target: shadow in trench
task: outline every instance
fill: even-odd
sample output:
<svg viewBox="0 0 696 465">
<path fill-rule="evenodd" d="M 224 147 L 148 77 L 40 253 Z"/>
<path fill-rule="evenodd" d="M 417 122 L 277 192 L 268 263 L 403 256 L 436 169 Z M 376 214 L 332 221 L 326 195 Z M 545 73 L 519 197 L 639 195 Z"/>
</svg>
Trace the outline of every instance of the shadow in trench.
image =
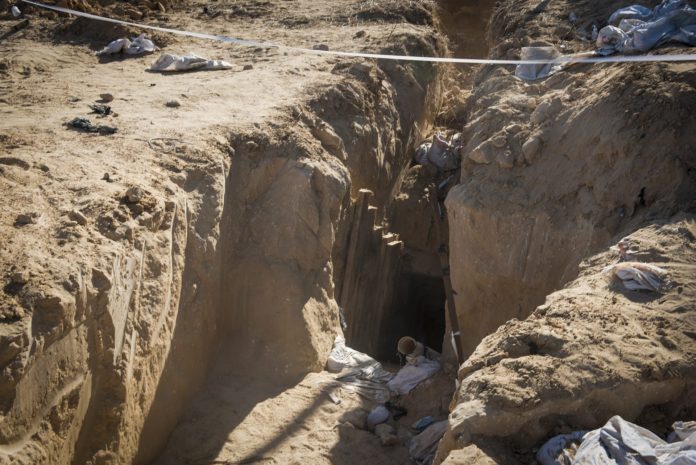
<svg viewBox="0 0 696 465">
<path fill-rule="evenodd" d="M 257 437 L 252 430 L 248 432 L 247 444 L 236 444 L 231 441 L 231 435 L 250 415 L 256 406 L 279 395 L 301 380 L 297 378 L 274 379 L 266 374 L 251 375 L 245 371 L 230 369 L 228 357 L 220 357 L 207 379 L 203 387 L 193 400 L 170 436 L 163 451 L 153 464 L 178 464 L 195 465 L 251 463 L 264 463 L 264 458 L 277 442 L 285 435 L 276 437 L 262 446 L 249 450 L 249 443 L 256 443 Z M 230 445 L 235 449 L 234 458 L 227 460 L 225 451 Z M 267 427 L 273 428 L 274 418 L 268 418 Z"/>
</svg>

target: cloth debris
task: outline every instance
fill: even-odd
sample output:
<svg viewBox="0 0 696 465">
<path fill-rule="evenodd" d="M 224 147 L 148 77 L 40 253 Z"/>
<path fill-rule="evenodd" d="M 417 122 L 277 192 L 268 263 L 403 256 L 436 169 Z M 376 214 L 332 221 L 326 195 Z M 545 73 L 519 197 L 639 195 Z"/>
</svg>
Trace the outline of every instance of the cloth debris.
<svg viewBox="0 0 696 465">
<path fill-rule="evenodd" d="M 129 55 L 139 55 L 154 52 L 156 48 L 154 44 L 151 40 L 146 38 L 144 34 L 130 40 L 127 38 L 123 38 L 112 41 L 104 48 L 96 53 L 97 56 L 108 55 L 112 55 L 122 53 Z"/>
<path fill-rule="evenodd" d="M 625 288 L 629 290 L 645 290 L 657 292 L 661 292 L 665 286 L 665 281 L 666 271 L 654 265 L 637 262 L 623 262 L 606 267 L 602 272 L 609 273 L 618 278 L 622 281 Z"/>
<path fill-rule="evenodd" d="M 66 124 L 68 127 L 79 131 L 93 133 L 98 133 L 102 135 L 108 135 L 113 134 L 117 132 L 117 128 L 109 126 L 103 125 L 93 125 L 88 118 L 75 118 Z"/>
<path fill-rule="evenodd" d="M 448 421 L 444 420 L 432 424 L 419 434 L 412 438 L 409 447 L 409 454 L 417 463 L 422 464 L 431 463 L 435 455 L 439 441 L 443 436 L 447 429 Z"/>
<path fill-rule="evenodd" d="M 421 432 L 424 430 L 433 423 L 434 423 L 434 418 L 431 416 L 425 416 L 420 419 L 412 425 L 413 428 L 419 432 Z"/>
<path fill-rule="evenodd" d="M 462 145 L 461 134 L 455 134 L 448 142 L 442 134 L 434 134 L 431 141 L 422 143 L 417 149 L 413 158 L 414 162 L 421 165 L 430 165 L 435 167 L 440 171 L 447 171 L 456 170 L 459 166 L 461 162 L 460 155 L 460 150 Z"/>
<path fill-rule="evenodd" d="M 387 383 L 390 391 L 398 395 L 406 395 L 419 384 L 432 376 L 440 369 L 440 365 L 437 361 L 429 359 L 423 356 L 419 356 L 414 360 L 408 362 L 404 367 L 400 369 L 396 376 Z"/>
<path fill-rule="evenodd" d="M 11 11 L 12 16 L 16 18 L 20 16 L 22 14 L 20 9 L 16 6 L 12 6 Z"/>
<path fill-rule="evenodd" d="M 614 53 L 630 54 L 643 53 L 668 42 L 680 42 L 692 46 L 696 45 L 696 9 L 689 7 L 684 0 L 663 0 L 661 4 L 652 9 L 639 5 L 634 5 L 619 9 L 611 15 L 608 21 L 609 25 L 600 30 L 597 40 L 600 55 L 610 55 Z"/>
<path fill-rule="evenodd" d="M 582 441 L 574 456 L 572 452 L 560 454 L 558 461 L 547 455 L 549 450 L 569 449 L 566 445 L 568 441 L 576 441 L 576 436 L 583 432 L 557 436 L 548 441 L 537 453 L 537 460 L 543 465 L 647 465 L 696 465 L 696 431 L 692 430 L 688 436 L 671 443 L 666 442 L 648 430 L 626 421 L 619 416 L 614 416 L 601 428 L 587 433 L 583 435 Z M 679 426 L 675 422 L 675 433 Z M 683 428 L 679 434 L 685 434 Z M 551 442 L 555 445 L 547 447 Z"/>
<path fill-rule="evenodd" d="M 326 367 L 329 372 L 338 373 L 346 369 L 351 369 L 350 374 L 344 377 L 355 376 L 361 379 L 379 382 L 386 382 L 393 378 L 393 374 L 385 370 L 380 363 L 371 357 L 365 354 L 355 350 L 345 345 L 345 339 L 339 335 L 335 339 L 333 348 L 329 355 L 326 363 Z"/>
<path fill-rule="evenodd" d="M 226 61 L 218 60 L 209 60 L 193 54 L 182 56 L 165 53 L 160 56 L 150 67 L 151 71 L 163 72 L 176 71 L 176 72 L 198 70 L 219 70 L 230 69 L 234 66 Z"/>
</svg>

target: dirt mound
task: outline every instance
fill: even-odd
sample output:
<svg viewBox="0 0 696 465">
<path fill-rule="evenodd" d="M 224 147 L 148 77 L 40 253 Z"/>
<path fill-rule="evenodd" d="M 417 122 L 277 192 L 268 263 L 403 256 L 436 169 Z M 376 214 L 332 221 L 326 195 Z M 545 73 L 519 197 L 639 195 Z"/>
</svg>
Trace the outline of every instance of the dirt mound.
<svg viewBox="0 0 696 465">
<path fill-rule="evenodd" d="M 696 216 L 681 215 L 669 221 L 659 222 L 640 229 L 627 237 L 633 249 L 632 260 L 656 264 L 667 271 L 670 289 L 663 294 L 626 290 L 622 283 L 614 281 L 603 270 L 605 266 L 617 262 L 617 252 L 609 251 L 593 256 L 582 264 L 579 278 L 560 291 L 554 293 L 524 321 L 511 320 L 485 339 L 459 370 L 460 387 L 453 400 L 449 436 L 440 448 L 440 460 L 444 459 L 451 448 L 459 448 L 483 438 L 496 438 L 511 448 L 529 452 L 544 439 L 556 434 L 599 427 L 610 417 L 617 414 L 647 426 L 659 434 L 667 434 L 672 421 L 693 418 L 696 414 L 696 290 L 694 284 L 696 253 L 692 245 L 696 237 Z"/>
<path fill-rule="evenodd" d="M 629 230 L 652 217 L 666 217 L 691 206 L 696 193 L 695 160 L 691 149 L 696 143 L 696 123 L 688 116 L 696 101 L 696 68 L 689 64 L 637 64 L 608 66 L 582 65 L 538 82 L 524 83 L 503 67 L 484 68 L 478 73 L 468 107 L 461 185 L 453 189 L 447 200 L 450 224 L 455 224 L 450 244 L 453 256 L 452 274 L 466 350 L 469 354 L 483 337 L 510 318 L 524 318 L 552 291 L 576 276 L 578 263 L 587 255 L 607 247 L 610 239 L 621 230 Z M 554 3 L 555 12 L 540 13 L 528 26 L 534 30 L 536 24 L 563 24 L 572 10 L 582 18 L 585 11 L 575 4 Z M 525 9 L 503 4 L 497 9 L 511 15 L 525 15 Z M 518 40 L 508 46 L 512 49 L 526 42 Z M 572 44 L 590 48 L 578 40 Z M 500 44 L 507 38 L 494 36 Z"/>
</svg>

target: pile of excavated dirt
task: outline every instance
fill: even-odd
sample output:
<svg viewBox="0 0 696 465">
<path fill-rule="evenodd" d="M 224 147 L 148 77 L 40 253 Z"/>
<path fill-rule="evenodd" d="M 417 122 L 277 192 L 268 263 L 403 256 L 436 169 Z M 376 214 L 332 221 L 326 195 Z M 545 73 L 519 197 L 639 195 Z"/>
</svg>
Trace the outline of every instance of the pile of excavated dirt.
<svg viewBox="0 0 696 465">
<path fill-rule="evenodd" d="M 616 413 L 664 435 L 671 421 L 695 419 L 696 310 L 694 303 L 694 224 L 696 123 L 689 116 L 696 102 L 696 65 L 658 63 L 654 64 L 576 65 L 542 81 L 526 82 L 517 79 L 512 68 L 484 67 L 474 76 L 474 87 L 467 102 L 461 182 L 447 196 L 453 288 L 465 352 L 471 356 L 458 371 L 461 385 L 452 403 L 448 430 L 435 463 L 498 464 L 532 463 L 535 449 L 553 434 L 601 426 Z M 523 46 L 552 45 L 564 53 L 591 50 L 595 47 L 589 38 L 594 24 L 601 28 L 610 14 L 626 2 L 563 2 L 504 1 L 496 4 L 488 37 L 492 58 L 516 58 Z M 638 250 L 632 258 L 666 268 L 673 285 L 662 294 L 628 291 L 608 280 L 602 268 L 618 261 L 618 254 L 608 249 L 626 235 Z M 682 52 L 681 47 L 670 45 L 655 53 Z"/>
<path fill-rule="evenodd" d="M 525 82 L 515 78 L 512 68 L 484 67 L 477 75 L 468 106 L 461 183 L 452 190 L 447 200 L 451 230 L 452 275 L 466 355 L 471 353 L 483 337 L 511 318 L 525 318 L 551 292 L 576 277 L 580 260 L 607 247 L 617 233 L 632 230 L 652 218 L 666 218 L 683 209 L 692 208 L 696 194 L 695 161 L 692 148 L 696 143 L 696 122 L 689 115 L 696 102 L 696 67 L 692 64 L 657 64 L 579 65 L 541 81 Z M 617 2 L 602 6 L 599 14 L 593 7 L 594 3 L 556 2 L 536 10 L 534 1 L 523 4 L 503 2 L 496 8 L 490 34 L 493 57 L 509 57 L 525 45 L 548 43 L 573 51 L 592 50 L 595 45 L 569 32 L 556 35 L 570 24 L 567 17 L 574 11 L 580 24 L 598 17 L 607 18 Z M 509 24 L 519 24 L 512 35 Z"/>
<path fill-rule="evenodd" d="M 696 264 L 696 215 L 682 214 L 666 221 L 657 221 L 627 236 L 632 250 L 630 260 L 656 264 L 667 272 L 667 288 L 664 293 L 627 290 L 619 280 L 603 269 L 618 262 L 618 252 L 607 251 L 583 261 L 579 277 L 562 290 L 552 294 L 525 321 L 511 320 L 485 338 L 459 370 L 460 386 L 453 400 L 449 434 L 440 446 L 439 456 L 442 461 L 452 449 L 479 448 L 488 452 L 499 464 L 530 463 L 529 454 L 545 440 L 556 434 L 596 428 L 615 414 L 648 427 L 664 437 L 675 420 L 690 420 L 696 417 Z M 458 463 L 455 453 L 446 463 Z M 485 456 L 481 460 L 466 463 L 487 463 Z"/>
</svg>

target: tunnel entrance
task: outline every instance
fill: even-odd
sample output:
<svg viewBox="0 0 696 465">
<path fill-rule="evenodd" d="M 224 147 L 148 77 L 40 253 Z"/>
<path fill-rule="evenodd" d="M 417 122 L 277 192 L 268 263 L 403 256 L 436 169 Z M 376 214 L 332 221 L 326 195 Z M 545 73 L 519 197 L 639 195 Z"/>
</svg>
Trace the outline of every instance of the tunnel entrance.
<svg viewBox="0 0 696 465">
<path fill-rule="evenodd" d="M 408 335 L 427 346 L 439 352 L 442 352 L 442 344 L 445 331 L 445 293 L 442 278 L 413 273 L 404 275 L 399 281 L 396 291 L 397 295 L 394 301 L 393 317 L 388 321 L 384 328 L 385 338 L 394 355 L 397 342 L 403 336 Z"/>
<path fill-rule="evenodd" d="M 413 166 L 406 169 L 398 192 L 383 213 L 371 205 L 372 193 L 366 190 L 360 191 L 360 196 L 349 216 L 349 225 L 344 276 L 336 292 L 348 326 L 344 330 L 348 346 L 384 361 L 399 362 L 397 343 L 402 336 L 410 336 L 432 349 L 442 353 L 446 326 L 446 297 L 440 260 L 437 251 L 440 245 L 447 243 L 446 215 L 438 215 L 432 196 L 437 195 L 434 174 L 422 166 Z"/>
</svg>

